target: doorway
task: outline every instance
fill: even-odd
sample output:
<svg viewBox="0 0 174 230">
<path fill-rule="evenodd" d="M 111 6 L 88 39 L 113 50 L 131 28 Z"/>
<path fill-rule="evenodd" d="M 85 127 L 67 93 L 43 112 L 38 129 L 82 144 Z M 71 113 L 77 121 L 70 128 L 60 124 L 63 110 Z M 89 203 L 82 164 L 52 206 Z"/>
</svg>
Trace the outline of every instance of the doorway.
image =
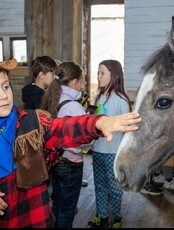
<svg viewBox="0 0 174 230">
<path fill-rule="evenodd" d="M 98 65 L 102 60 L 109 59 L 115 59 L 119 61 L 122 65 L 124 71 L 124 4 L 106 4 L 104 5 L 91 5 L 91 18 L 90 27 L 91 31 L 90 36 L 90 89 L 90 103 L 93 104 L 94 102 L 94 98 L 97 92 L 97 75 Z"/>
</svg>

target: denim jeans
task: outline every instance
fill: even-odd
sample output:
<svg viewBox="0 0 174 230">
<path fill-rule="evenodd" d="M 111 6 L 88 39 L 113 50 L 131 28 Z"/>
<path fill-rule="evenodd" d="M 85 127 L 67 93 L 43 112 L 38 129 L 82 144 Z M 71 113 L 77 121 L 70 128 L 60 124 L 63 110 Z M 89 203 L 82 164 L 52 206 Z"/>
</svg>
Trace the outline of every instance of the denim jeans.
<svg viewBox="0 0 174 230">
<path fill-rule="evenodd" d="M 52 173 L 53 198 L 53 207 L 52 205 L 53 212 L 56 218 L 55 228 L 72 228 L 73 221 L 74 219 L 75 211 L 80 193 L 82 180 L 83 172 L 83 162 L 77 163 L 72 162 L 64 158 L 65 159 L 64 163 L 63 161 L 57 164 L 54 169 Z"/>
</svg>

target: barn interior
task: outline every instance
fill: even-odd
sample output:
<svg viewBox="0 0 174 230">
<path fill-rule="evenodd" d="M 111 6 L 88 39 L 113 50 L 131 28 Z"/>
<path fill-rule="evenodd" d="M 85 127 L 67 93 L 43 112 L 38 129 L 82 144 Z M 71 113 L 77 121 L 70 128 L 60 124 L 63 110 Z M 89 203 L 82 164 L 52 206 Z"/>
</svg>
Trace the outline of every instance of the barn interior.
<svg viewBox="0 0 174 230">
<path fill-rule="evenodd" d="M 95 41 L 91 42 L 93 30 L 95 33 L 95 28 L 92 22 L 96 22 L 108 20 L 119 21 L 119 25 L 124 24 L 125 14 L 119 9 L 116 15 L 112 15 L 106 14 L 106 7 L 110 5 L 121 6 L 126 9 L 125 3 L 129 4 L 129 0 L 126 1 L 122 0 L 0 0 L 2 3 L 0 7 L 2 13 L 0 23 L 0 60 L 8 60 L 15 56 L 18 60 L 18 67 L 10 72 L 10 75 L 13 87 L 14 97 L 19 106 L 23 107 L 23 103 L 21 99 L 21 89 L 32 80 L 29 71 L 29 63 L 37 56 L 47 55 L 52 57 L 57 60 L 64 61 L 72 60 L 80 64 L 84 71 L 86 83 L 86 91 L 90 97 L 88 103 L 92 103 L 97 88 L 96 75 L 95 69 L 99 60 L 103 59 L 102 52 L 98 52 L 97 59 L 93 59 L 95 56 Z M 174 228 L 174 222 L 173 216 L 174 208 L 174 191 L 165 190 L 163 194 L 159 196 L 144 195 L 139 193 L 128 192 L 124 192 L 122 208 L 123 222 L 123 228 Z M 85 156 L 84 173 L 84 177 L 88 182 L 88 186 L 82 189 L 78 204 L 78 212 L 75 217 L 74 224 L 74 228 L 86 228 L 88 222 L 95 213 L 95 197 L 92 168 L 92 155 Z M 117 31 L 116 36 L 123 37 L 121 41 L 116 41 L 120 46 L 120 56 L 113 56 L 109 53 L 107 58 L 118 58 L 125 66 L 124 31 L 123 26 L 120 35 Z M 127 88 L 127 92 L 133 104 L 138 86 Z M 169 0 L 161 4 L 166 10 L 166 5 L 173 11 L 174 7 L 174 3 Z M 25 49 L 22 50 L 22 54 L 18 55 L 18 47 L 15 42 L 24 42 Z M 148 1 L 148 7 L 151 8 L 163 1 L 152 0 L 154 1 Z M 91 14 L 95 11 L 94 6 L 104 6 L 104 13 L 102 16 L 103 9 L 99 8 L 96 11 L 96 15 Z M 163 29 L 167 32 L 171 28 L 167 26 Z M 107 41 L 101 44 L 101 48 L 106 45 Z M 103 35 L 93 33 L 94 37 Z M 149 2 L 156 2 L 151 6 Z M 131 2 L 136 4 L 137 0 Z M 112 10 L 108 8 L 110 14 Z M 170 17 L 166 16 L 170 22 Z M 147 49 L 151 54 L 151 49 Z M 154 45 L 154 51 L 157 46 Z M 7 20 L 11 17 L 11 21 Z M 158 20 L 155 24 L 159 24 Z M 166 38 L 160 43 L 162 44 Z M 132 6 L 127 9 L 130 10 Z M 13 24 L 13 17 L 15 19 Z M 108 33 L 107 30 L 104 35 Z M 101 31 L 102 27 L 98 30 Z"/>
</svg>

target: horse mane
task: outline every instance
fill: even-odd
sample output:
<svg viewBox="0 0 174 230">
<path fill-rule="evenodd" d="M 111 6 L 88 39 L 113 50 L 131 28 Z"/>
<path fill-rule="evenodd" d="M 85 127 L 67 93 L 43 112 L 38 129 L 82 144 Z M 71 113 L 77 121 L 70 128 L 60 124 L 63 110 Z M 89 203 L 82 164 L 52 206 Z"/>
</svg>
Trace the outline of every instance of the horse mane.
<svg viewBox="0 0 174 230">
<path fill-rule="evenodd" d="M 168 41 L 162 48 L 156 51 L 146 60 L 145 64 L 141 67 L 140 72 L 143 72 L 144 75 L 149 73 L 153 73 L 162 67 L 167 73 L 170 73 L 174 71 L 174 16 L 172 16 L 172 26 L 169 34 Z"/>
<path fill-rule="evenodd" d="M 144 75 L 148 73 L 153 73 L 161 66 L 165 67 L 166 71 L 168 69 L 173 69 L 172 63 L 174 62 L 174 53 L 171 49 L 168 43 L 166 43 L 162 48 L 156 51 L 149 57 L 145 63 L 141 68 L 141 71 Z"/>
</svg>

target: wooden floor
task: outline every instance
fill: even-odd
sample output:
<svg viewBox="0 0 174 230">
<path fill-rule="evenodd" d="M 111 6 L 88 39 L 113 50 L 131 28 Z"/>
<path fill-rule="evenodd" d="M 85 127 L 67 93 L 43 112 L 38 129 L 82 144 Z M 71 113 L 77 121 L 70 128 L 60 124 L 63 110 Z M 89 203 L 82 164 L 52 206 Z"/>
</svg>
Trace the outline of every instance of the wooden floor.
<svg viewBox="0 0 174 230">
<path fill-rule="evenodd" d="M 123 228 L 174 228 L 174 191 L 165 190 L 163 194 L 158 196 L 144 195 L 139 193 L 127 192 L 123 192 L 123 198 L 121 211 L 123 223 Z M 93 180 L 92 159 L 91 154 L 85 156 L 84 161 L 84 179 L 87 179 L 88 183 L 88 187 L 81 187 L 81 193 L 79 198 L 78 207 L 78 212 L 75 217 L 73 225 L 73 228 L 86 228 L 87 224 L 90 219 L 95 213 L 95 197 Z"/>
</svg>

